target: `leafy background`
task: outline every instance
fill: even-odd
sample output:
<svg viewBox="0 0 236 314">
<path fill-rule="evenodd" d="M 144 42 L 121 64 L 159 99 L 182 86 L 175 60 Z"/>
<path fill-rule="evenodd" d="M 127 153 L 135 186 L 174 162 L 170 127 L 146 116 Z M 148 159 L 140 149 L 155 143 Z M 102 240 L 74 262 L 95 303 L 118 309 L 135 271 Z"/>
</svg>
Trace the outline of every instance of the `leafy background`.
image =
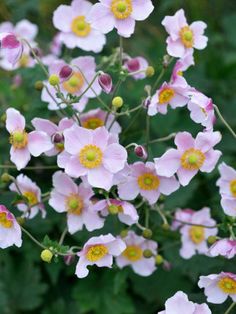
<svg viewBox="0 0 236 314">
<path fill-rule="evenodd" d="M 159 217 L 153 213 L 151 220 L 151 225 L 154 231 L 154 238 L 159 242 L 163 255 L 171 264 L 171 270 L 167 271 L 160 267 L 152 276 L 145 278 L 137 276 L 128 267 L 121 271 L 115 267 L 111 270 L 94 268 L 86 279 L 78 280 L 74 274 L 75 264 L 67 267 L 61 259 L 56 263 L 46 264 L 40 260 L 40 249 L 24 238 L 23 248 L 0 250 L 0 314 L 21 314 L 25 313 L 56 314 L 74 313 L 85 314 L 153 314 L 163 308 L 164 301 L 178 290 L 182 290 L 189 294 L 190 299 L 196 302 L 205 302 L 204 294 L 197 286 L 199 275 L 223 271 L 236 272 L 235 262 L 219 258 L 213 259 L 203 256 L 196 256 L 187 262 L 179 257 L 179 234 L 162 229 Z M 156 10 L 147 21 L 138 23 L 135 35 L 124 43 L 125 51 L 134 56 L 143 54 L 156 69 L 157 74 L 160 70 L 162 57 L 165 52 L 166 33 L 160 23 L 165 15 L 171 15 L 180 8 L 184 8 L 189 21 L 201 19 L 208 23 L 209 46 L 203 51 L 195 53 L 196 66 L 191 68 L 186 75 L 190 84 L 213 98 L 232 127 L 236 130 L 236 91 L 235 87 L 236 75 L 236 39 L 235 35 L 236 23 L 236 2 L 232 0 L 153 0 Z M 0 129 L 0 164 L 7 162 L 9 155 L 8 136 L 4 127 L 4 113 L 7 107 L 13 106 L 21 110 L 26 115 L 28 123 L 35 116 L 56 118 L 47 111 L 46 104 L 40 101 L 40 93 L 34 89 L 34 82 L 43 78 L 42 71 L 37 67 L 31 70 L 22 69 L 17 71 L 23 78 L 23 85 L 17 89 L 12 83 L 14 73 L 0 71 L 0 112 L 1 116 Z M 26 18 L 39 25 L 38 43 L 47 52 L 49 42 L 55 33 L 51 20 L 53 11 L 59 4 L 70 2 L 55 0 L 1 0 L 0 5 L 0 21 L 10 20 L 15 23 L 21 19 Z M 178 207 L 185 208 L 190 207 L 196 210 L 208 205 L 212 210 L 213 217 L 219 221 L 224 219 L 219 202 L 220 198 L 215 183 L 219 174 L 216 169 L 213 173 L 206 175 L 199 174 L 186 188 L 181 189 L 165 200 L 165 209 L 174 210 Z M 151 118 L 151 138 L 161 137 L 176 131 L 187 130 L 195 134 L 201 129 L 191 121 L 186 108 L 169 111 L 168 115 Z M 65 225 L 65 215 L 55 215 L 52 209 L 47 207 L 48 215 L 46 221 L 38 218 L 26 223 L 26 227 L 41 241 L 46 233 L 53 239 L 57 240 Z M 151 84 L 152 80 L 135 83 L 130 79 L 125 82 L 125 88 L 120 88 L 120 93 L 129 106 L 137 106 L 144 94 L 143 89 L 145 84 Z M 219 147 L 223 152 L 223 159 L 232 166 L 236 167 L 235 152 L 235 141 L 222 124 L 217 120 L 216 128 L 222 132 L 223 140 Z M 122 142 L 126 144 L 135 141 L 142 143 L 145 137 L 144 115 L 142 112 L 122 138 Z M 52 171 L 23 171 L 40 185 L 43 192 L 50 190 Z M 0 202 L 10 207 L 14 196 L 2 182 L 0 188 Z M 73 236 L 67 236 L 66 241 L 69 245 L 82 244 L 88 237 L 87 232 L 81 232 Z M 114 231 L 117 235 L 122 227 L 112 216 L 106 223 L 104 232 Z M 118 43 L 116 33 L 108 34 L 108 44 L 103 52 L 108 55 Z M 160 156 L 171 143 L 152 145 L 151 156 Z M 38 158 L 31 161 L 30 165 L 55 164 L 55 159 Z M 222 314 L 230 303 L 229 299 L 225 304 L 217 306 L 210 305 L 214 314 Z M 120 121 L 125 128 L 129 123 L 131 118 L 126 117 Z M 78 50 L 73 53 L 74 57 L 83 54 Z M 11 170 L 11 175 L 18 175 L 15 171 Z M 96 106 L 95 101 L 88 106 Z M 225 230 L 219 232 L 224 236 Z M 165 78 L 169 79 L 169 72 Z"/>
</svg>

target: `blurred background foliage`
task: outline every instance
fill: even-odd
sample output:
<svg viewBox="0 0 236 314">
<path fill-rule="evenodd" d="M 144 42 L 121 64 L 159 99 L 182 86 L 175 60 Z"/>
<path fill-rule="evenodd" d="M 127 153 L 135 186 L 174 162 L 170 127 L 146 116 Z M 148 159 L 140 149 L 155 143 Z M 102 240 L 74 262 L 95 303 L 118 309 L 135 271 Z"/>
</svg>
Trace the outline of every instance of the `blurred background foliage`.
<svg viewBox="0 0 236 314">
<path fill-rule="evenodd" d="M 145 278 L 137 276 L 128 267 L 121 271 L 115 267 L 111 270 L 94 268 L 87 278 L 80 280 L 74 275 L 75 265 L 67 267 L 62 260 L 48 265 L 40 261 L 40 250 L 26 238 L 21 249 L 0 250 L 0 314 L 76 314 L 153 314 L 163 308 L 164 301 L 178 290 L 182 290 L 189 294 L 190 299 L 196 302 L 205 302 L 204 294 L 197 286 L 199 275 L 225 271 L 236 272 L 235 262 L 221 258 L 213 259 L 203 256 L 196 256 L 187 262 L 179 257 L 179 234 L 161 229 L 159 217 L 154 213 L 151 219 L 151 226 L 154 231 L 154 237 L 160 244 L 161 253 L 171 264 L 171 270 L 167 271 L 160 267 L 152 276 Z M 236 24 L 236 0 L 153 0 L 155 11 L 147 21 L 137 23 L 135 36 L 124 42 L 125 51 L 132 56 L 144 55 L 156 69 L 157 75 L 160 70 L 162 58 L 165 53 L 165 44 L 166 34 L 160 23 L 164 16 L 174 14 L 177 9 L 184 8 L 189 21 L 202 20 L 208 24 L 207 33 L 210 42 L 205 50 L 195 52 L 196 66 L 191 68 L 186 75 L 189 83 L 213 99 L 231 126 L 236 130 L 236 38 L 235 34 Z M 28 123 L 35 116 L 55 118 L 53 113 L 48 112 L 46 104 L 41 102 L 40 93 L 34 89 L 34 81 L 45 79 L 39 67 L 32 69 L 22 69 L 15 71 L 23 76 L 23 84 L 18 89 L 11 83 L 15 73 L 0 71 L 0 115 L 3 115 L 7 107 L 13 106 L 22 111 L 26 116 Z M 0 22 L 9 20 L 15 23 L 25 17 L 39 26 L 39 34 L 37 38 L 40 47 L 47 52 L 49 48 L 49 43 L 56 31 L 52 25 L 52 13 L 59 4 L 71 2 L 58 0 L 0 0 Z M 219 221 L 224 220 L 220 203 L 220 198 L 215 184 L 218 174 L 217 170 L 208 175 L 199 174 L 187 187 L 181 189 L 166 199 L 164 208 L 174 211 L 177 207 L 199 209 L 208 205 L 212 210 L 213 217 Z M 164 136 L 172 132 L 187 130 L 195 135 L 201 128 L 190 120 L 188 110 L 184 109 L 170 110 L 167 116 L 157 116 L 151 119 L 151 139 Z M 65 215 L 55 214 L 49 206 L 47 220 L 37 218 L 26 223 L 26 227 L 41 241 L 46 233 L 53 239 L 58 239 L 65 226 Z M 144 95 L 144 84 L 151 84 L 152 80 L 136 82 L 129 78 L 119 92 L 129 106 L 137 106 Z M 223 152 L 223 160 L 236 168 L 236 142 L 222 124 L 217 120 L 216 128 L 222 132 L 223 140 L 219 147 Z M 141 113 L 121 139 L 123 144 L 136 141 L 142 143 L 145 138 L 144 112 Z M 44 193 L 50 190 L 53 171 L 38 171 L 21 171 L 38 183 Z M 5 130 L 2 117 L 0 124 L 0 164 L 6 163 L 9 158 L 8 135 Z M 1 182 L 0 189 L 0 202 L 12 208 L 11 203 L 15 195 L 7 191 L 8 187 Z M 81 244 L 88 239 L 88 232 L 80 232 L 76 235 L 65 237 L 68 245 Z M 107 221 L 103 232 L 119 233 L 122 227 L 112 216 Z M 118 43 L 116 33 L 108 34 L 108 44 L 104 51 L 107 56 Z M 151 156 L 160 156 L 172 142 L 165 144 L 152 145 Z M 56 160 L 42 157 L 31 161 L 30 165 L 55 164 Z M 214 314 L 222 314 L 230 303 L 229 299 L 225 304 L 217 306 L 210 305 Z M 132 118 L 125 117 L 120 121 L 125 129 Z M 78 56 L 85 53 L 75 49 L 72 56 Z M 89 106 L 97 106 L 94 100 Z M 18 175 L 15 171 L 11 170 L 11 175 Z M 169 80 L 169 72 L 164 79 Z M 92 234 L 100 234 L 100 230 Z M 102 56 L 97 56 L 98 62 Z M 222 229 L 220 234 L 225 235 Z"/>
</svg>

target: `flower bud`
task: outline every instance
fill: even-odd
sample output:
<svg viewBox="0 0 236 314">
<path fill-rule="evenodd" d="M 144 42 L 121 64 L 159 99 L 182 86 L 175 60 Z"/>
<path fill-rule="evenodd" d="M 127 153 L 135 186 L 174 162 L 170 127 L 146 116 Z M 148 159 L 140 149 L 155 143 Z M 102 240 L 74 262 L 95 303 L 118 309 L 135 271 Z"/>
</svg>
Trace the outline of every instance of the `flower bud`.
<svg viewBox="0 0 236 314">
<path fill-rule="evenodd" d="M 119 108 L 123 106 L 123 102 L 124 103 L 122 98 L 118 96 L 114 98 L 113 98 L 112 102 L 112 106 L 116 108 Z"/>
<path fill-rule="evenodd" d="M 155 258 L 155 261 L 157 265 L 161 265 L 164 261 L 164 257 L 163 259 L 162 255 L 158 254 Z"/>
<path fill-rule="evenodd" d="M 137 157 L 144 159 L 147 159 L 147 155 L 148 157 L 146 149 L 142 146 L 141 145 L 137 145 L 134 149 L 134 151 Z"/>
<path fill-rule="evenodd" d="M 25 222 L 25 218 L 23 217 L 17 217 L 16 219 L 18 223 L 18 224 L 22 226 Z"/>
<path fill-rule="evenodd" d="M 151 258 L 153 255 L 152 251 L 148 249 L 147 249 L 143 251 L 143 256 L 146 258 Z"/>
<path fill-rule="evenodd" d="M 126 63 L 127 68 L 129 72 L 135 72 L 139 70 L 140 68 L 140 63 L 138 59 L 139 58 L 135 58 L 128 60 Z"/>
<path fill-rule="evenodd" d="M 64 135 L 62 133 L 58 132 L 56 133 L 54 133 L 51 138 L 52 142 L 55 144 L 64 143 Z"/>
<path fill-rule="evenodd" d="M 144 99 L 142 104 L 145 109 L 149 109 L 148 108 L 151 103 L 151 97 L 149 96 L 145 99 Z"/>
<path fill-rule="evenodd" d="M 112 91 L 113 87 L 112 79 L 110 75 L 106 73 L 101 73 L 103 74 L 100 74 L 98 78 L 98 82 L 102 89 L 106 94 L 108 94 Z"/>
<path fill-rule="evenodd" d="M 163 225 L 162 223 L 162 229 L 165 230 L 169 230 L 170 228 L 169 224 L 168 223 L 164 223 Z"/>
<path fill-rule="evenodd" d="M 49 77 L 49 81 L 50 85 L 55 86 L 59 84 L 60 80 L 58 76 L 59 75 L 53 74 Z"/>
<path fill-rule="evenodd" d="M 44 85 L 42 81 L 36 81 L 34 85 L 35 89 L 39 91 L 41 91 L 43 89 Z"/>
<path fill-rule="evenodd" d="M 148 66 L 145 72 L 146 76 L 149 77 L 150 77 L 154 76 L 155 72 L 155 70 L 152 66 Z"/>
<path fill-rule="evenodd" d="M 210 236 L 207 238 L 207 242 L 211 245 L 213 244 L 217 241 L 217 237 L 215 236 Z"/>
<path fill-rule="evenodd" d="M 11 180 L 11 176 L 6 172 L 4 172 L 1 176 L 1 181 L 4 183 L 9 183 Z"/>
<path fill-rule="evenodd" d="M 71 67 L 67 65 L 66 65 L 62 67 L 59 73 L 59 77 L 63 80 L 64 80 L 68 79 L 71 75 L 73 71 Z"/>
<path fill-rule="evenodd" d="M 127 237 L 128 233 L 128 231 L 129 230 L 125 229 L 121 231 L 120 234 L 121 238 L 123 238 Z"/>
<path fill-rule="evenodd" d="M 151 238 L 153 233 L 151 229 L 144 229 L 142 233 L 142 236 L 147 239 L 150 239 Z"/>
<path fill-rule="evenodd" d="M 64 263 L 68 266 L 72 265 L 73 264 L 75 260 L 75 256 L 73 255 L 66 255 L 68 256 L 64 256 Z"/>
<path fill-rule="evenodd" d="M 52 259 L 53 255 L 53 254 L 50 250 L 46 249 L 42 251 L 41 254 L 41 259 L 45 262 L 50 263 Z"/>
</svg>

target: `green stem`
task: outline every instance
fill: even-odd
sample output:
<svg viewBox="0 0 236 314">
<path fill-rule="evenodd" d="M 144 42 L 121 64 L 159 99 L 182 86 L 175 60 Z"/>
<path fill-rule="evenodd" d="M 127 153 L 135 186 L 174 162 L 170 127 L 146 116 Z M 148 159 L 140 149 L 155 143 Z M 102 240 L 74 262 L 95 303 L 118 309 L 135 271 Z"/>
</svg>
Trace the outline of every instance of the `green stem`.
<svg viewBox="0 0 236 314">
<path fill-rule="evenodd" d="M 162 142 L 167 141 L 175 137 L 176 135 L 176 133 L 172 133 L 167 136 L 162 138 L 161 138 L 149 141 L 148 144 L 150 144 Z"/>
<path fill-rule="evenodd" d="M 236 134 L 229 124 L 228 123 L 224 118 L 221 113 L 219 109 L 216 105 L 214 105 L 214 109 L 215 109 L 217 114 L 218 114 L 219 117 L 222 122 L 230 132 L 233 136 L 236 140 Z"/>
<path fill-rule="evenodd" d="M 25 167 L 24 170 L 45 170 L 54 169 L 58 169 L 58 166 L 27 166 L 29 167 Z M 12 165 L 0 165 L 0 169 L 16 169 L 16 166 Z"/>
<path fill-rule="evenodd" d="M 150 117 L 147 113 L 146 118 L 146 145 L 147 155 L 148 157 L 149 149 L 149 145 L 148 147 L 150 136 Z"/>
<path fill-rule="evenodd" d="M 62 245 L 64 241 L 66 235 L 68 231 L 68 228 L 66 227 L 63 232 L 61 236 L 59 241 L 59 245 Z"/>
<path fill-rule="evenodd" d="M 122 68 L 123 54 L 123 40 L 122 36 L 120 36 L 119 40 L 120 46 L 119 55 L 120 67 L 120 71 Z"/>
<path fill-rule="evenodd" d="M 226 310 L 224 314 L 229 314 L 234 307 L 235 307 L 236 303 L 235 301 L 234 304 L 233 302 L 227 310 Z"/>
<path fill-rule="evenodd" d="M 163 222 L 165 225 L 169 225 L 169 224 L 164 214 L 161 209 L 157 206 L 155 207 L 155 211 L 157 211 L 160 216 L 161 217 Z"/>
<path fill-rule="evenodd" d="M 147 206 L 145 209 L 145 227 L 148 228 L 149 228 L 149 213 L 150 215 L 149 209 Z"/>
<path fill-rule="evenodd" d="M 196 224 L 187 222 L 177 219 L 171 215 L 167 214 L 166 215 L 166 216 L 173 220 L 181 223 L 187 225 L 200 227 L 207 228 L 211 229 L 216 228 L 220 225 L 218 224 L 217 224 L 213 226 L 208 226 L 200 224 Z"/>
</svg>

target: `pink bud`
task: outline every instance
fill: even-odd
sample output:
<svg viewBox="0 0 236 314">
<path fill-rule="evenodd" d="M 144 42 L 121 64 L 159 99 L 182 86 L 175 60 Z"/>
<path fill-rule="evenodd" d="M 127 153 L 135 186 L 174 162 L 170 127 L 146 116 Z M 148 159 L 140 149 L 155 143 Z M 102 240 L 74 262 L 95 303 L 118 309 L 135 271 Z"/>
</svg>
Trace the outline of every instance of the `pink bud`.
<svg viewBox="0 0 236 314">
<path fill-rule="evenodd" d="M 67 266 L 69 266 L 74 263 L 75 259 L 75 256 L 73 255 L 66 255 L 68 256 L 64 256 L 64 261 Z"/>
<path fill-rule="evenodd" d="M 149 96 L 145 99 L 144 99 L 142 104 L 145 109 L 149 109 L 148 108 L 151 102 L 151 97 Z"/>
<path fill-rule="evenodd" d="M 112 79 L 110 75 L 106 73 L 101 73 L 103 74 L 99 75 L 98 82 L 104 92 L 108 94 L 112 91 L 113 86 Z"/>
<path fill-rule="evenodd" d="M 71 67 L 67 65 L 66 65 L 62 67 L 59 73 L 60 78 L 63 79 L 68 79 L 71 75 L 73 71 Z"/>
<path fill-rule="evenodd" d="M 54 133 L 52 136 L 52 142 L 56 144 L 63 143 L 64 143 L 64 138 L 63 134 L 58 132 L 59 133 Z"/>
<path fill-rule="evenodd" d="M 172 264 L 169 262 L 165 260 L 163 264 L 163 269 L 167 271 L 171 271 L 172 267 Z"/>
<path fill-rule="evenodd" d="M 13 49 L 18 48 L 20 46 L 20 42 L 17 39 L 15 35 L 11 34 L 10 34 L 6 36 L 2 39 L 1 44 L 2 48 Z"/>
<path fill-rule="evenodd" d="M 138 59 L 139 58 L 133 58 L 135 59 L 131 59 L 126 62 L 126 65 L 129 72 L 135 72 L 139 70 L 140 68 L 140 63 Z"/>
<path fill-rule="evenodd" d="M 137 145 L 134 150 L 135 153 L 137 157 L 144 159 L 147 159 L 147 154 L 146 150 L 143 146 L 139 145 Z"/>
</svg>

